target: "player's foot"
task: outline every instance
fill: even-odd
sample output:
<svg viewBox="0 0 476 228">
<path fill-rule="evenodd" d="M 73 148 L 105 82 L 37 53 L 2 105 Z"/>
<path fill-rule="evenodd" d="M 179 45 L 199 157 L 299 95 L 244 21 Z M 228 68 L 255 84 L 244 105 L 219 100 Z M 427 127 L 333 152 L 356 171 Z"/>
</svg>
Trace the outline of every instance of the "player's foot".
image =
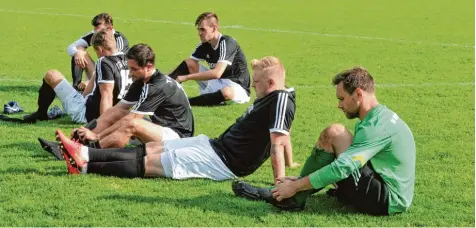
<svg viewBox="0 0 476 228">
<path fill-rule="evenodd" d="M 38 142 L 39 141 L 42 148 L 46 151 L 52 154 L 52 155 L 56 157 L 56 159 L 61 160 L 63 159 L 59 145 L 60 144 L 54 141 L 50 141 L 42 138 L 38 138 Z"/>
<path fill-rule="evenodd" d="M 38 113 L 39 112 L 35 112 L 28 115 L 25 115 L 23 118 L 24 122 L 29 123 L 34 123 L 38 120 L 43 121 L 43 120 L 47 120 L 49 119 L 46 113 L 42 114 Z"/>
<path fill-rule="evenodd" d="M 64 159 L 65 160 L 67 165 L 68 173 L 72 175 L 79 175 L 80 173 L 80 172 L 77 167 L 73 166 L 71 160 L 72 160 L 67 153 L 63 152 L 62 151 L 62 155 Z"/>
<path fill-rule="evenodd" d="M 294 197 L 292 197 L 278 201 L 272 197 L 272 194 L 270 189 L 262 187 L 257 187 L 249 184 L 243 181 L 236 180 L 232 182 L 232 189 L 236 196 L 252 200 L 264 201 L 282 210 L 293 211 L 299 211 L 304 209 L 304 203 L 300 204 L 296 202 Z"/>
<path fill-rule="evenodd" d="M 62 152 L 67 155 L 68 158 L 70 158 L 71 165 L 76 166 L 77 169 L 80 169 L 85 166 L 87 162 L 81 157 L 80 152 L 82 144 L 79 143 L 71 140 L 67 137 L 59 130 L 57 130 L 56 133 L 56 137 L 59 142 L 60 147 Z"/>
<path fill-rule="evenodd" d="M 260 201 L 264 201 L 268 200 L 273 197 L 272 196 L 271 192 L 268 188 L 252 186 L 252 185 L 240 180 L 234 180 L 232 183 L 232 189 L 236 196 L 244 198 L 249 200 Z"/>
</svg>

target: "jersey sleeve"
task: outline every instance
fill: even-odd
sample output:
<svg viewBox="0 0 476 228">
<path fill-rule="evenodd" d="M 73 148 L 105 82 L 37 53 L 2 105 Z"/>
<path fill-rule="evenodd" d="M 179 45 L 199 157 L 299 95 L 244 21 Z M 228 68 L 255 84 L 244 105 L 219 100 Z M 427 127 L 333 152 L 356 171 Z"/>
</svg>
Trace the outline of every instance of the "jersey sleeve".
<svg viewBox="0 0 476 228">
<path fill-rule="evenodd" d="M 122 52 L 125 53 L 128 51 L 129 47 L 129 43 L 126 37 L 121 33 L 119 33 L 119 34 L 116 38 L 116 42 L 117 50 Z"/>
<path fill-rule="evenodd" d="M 294 103 L 289 100 L 289 94 L 285 92 L 280 92 L 273 101 L 270 106 L 269 117 L 269 121 L 268 125 L 270 133 L 277 132 L 288 135 L 294 118 L 295 108 Z"/>
<path fill-rule="evenodd" d="M 138 81 L 132 83 L 123 99 L 120 102 L 128 104 L 136 104 L 140 97 L 142 92 L 142 83 L 141 83 Z"/>
<path fill-rule="evenodd" d="M 102 62 L 103 58 L 99 58 L 96 65 L 96 72 L 97 80 L 98 84 L 107 83 L 115 83 L 114 78 L 114 73 L 112 69 L 108 64 L 103 61 Z"/>
<path fill-rule="evenodd" d="M 220 41 L 219 48 L 219 57 L 217 62 L 223 62 L 229 64 L 227 65 L 232 65 L 234 59 L 237 52 L 237 44 L 235 40 L 231 39 L 222 39 L 224 40 Z"/>
<path fill-rule="evenodd" d="M 135 113 L 145 115 L 153 115 L 158 106 L 166 99 L 165 95 L 161 92 L 162 90 L 161 88 L 157 88 L 157 85 L 151 84 L 145 84 L 142 89 L 142 92 L 138 101 L 131 110 L 132 113 Z"/>
<path fill-rule="evenodd" d="M 88 48 L 91 44 L 92 36 L 94 35 L 94 31 L 92 31 L 88 33 L 82 37 L 80 38 L 85 41 L 86 41 L 87 45 Z"/>
<path fill-rule="evenodd" d="M 205 46 L 203 43 L 199 43 L 196 48 L 190 57 L 190 58 L 195 60 L 197 61 L 201 61 L 205 60 L 206 55 L 206 53 L 207 55 Z"/>
<path fill-rule="evenodd" d="M 391 143 L 391 137 L 383 128 L 374 126 L 360 126 L 361 129 L 357 129 L 353 142 L 349 148 L 330 164 L 320 169 L 309 175 L 310 181 L 314 189 L 321 188 L 346 178 L 355 172 L 359 172 L 359 169 L 363 167 L 370 159 Z"/>
</svg>

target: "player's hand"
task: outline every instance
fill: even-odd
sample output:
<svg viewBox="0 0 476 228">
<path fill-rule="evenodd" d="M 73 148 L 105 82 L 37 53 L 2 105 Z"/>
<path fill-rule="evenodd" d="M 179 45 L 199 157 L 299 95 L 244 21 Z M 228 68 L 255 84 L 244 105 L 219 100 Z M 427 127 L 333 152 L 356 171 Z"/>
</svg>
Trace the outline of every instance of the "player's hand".
<svg viewBox="0 0 476 228">
<path fill-rule="evenodd" d="M 277 184 L 275 188 L 273 189 L 272 190 L 272 196 L 278 201 L 280 201 L 284 199 L 289 198 L 295 195 L 297 191 L 297 189 L 295 186 L 295 181 L 285 179 L 285 178 L 280 179 L 282 180 L 280 184 Z"/>
<path fill-rule="evenodd" d="M 183 82 L 187 81 L 187 77 L 185 76 L 177 76 L 176 81 L 180 83 Z"/>
<path fill-rule="evenodd" d="M 96 134 L 91 131 L 88 129 L 84 127 L 80 127 L 77 131 L 80 138 L 80 140 L 84 141 L 88 140 L 92 141 L 99 140 L 99 139 Z"/>
<path fill-rule="evenodd" d="M 87 82 L 82 81 L 79 85 L 78 83 L 78 90 L 82 91 L 85 90 L 86 86 L 87 86 Z"/>
<path fill-rule="evenodd" d="M 294 181 L 299 180 L 299 177 L 295 176 L 286 176 L 284 177 L 276 178 L 275 183 L 276 185 L 279 184 L 283 183 L 285 180 Z"/>
<path fill-rule="evenodd" d="M 79 67 L 85 69 L 87 65 L 86 55 L 86 51 L 84 50 L 79 50 L 75 53 L 74 58 L 75 64 Z"/>
</svg>

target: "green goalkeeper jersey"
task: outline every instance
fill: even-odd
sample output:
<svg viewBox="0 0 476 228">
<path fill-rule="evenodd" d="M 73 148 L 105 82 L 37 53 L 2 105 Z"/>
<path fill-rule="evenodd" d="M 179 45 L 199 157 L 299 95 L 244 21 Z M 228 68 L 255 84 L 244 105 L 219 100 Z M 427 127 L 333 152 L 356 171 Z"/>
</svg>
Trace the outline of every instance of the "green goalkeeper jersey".
<svg viewBox="0 0 476 228">
<path fill-rule="evenodd" d="M 392 214 L 406 211 L 410 206 L 413 198 L 414 188 L 416 151 L 414 139 L 411 131 L 404 121 L 400 119 L 398 115 L 383 105 L 377 105 L 365 116 L 364 120 L 360 121 L 356 124 L 353 141 L 350 147 L 334 161 L 330 164 L 316 171 L 309 176 L 314 189 L 318 189 L 337 182 L 350 176 L 359 177 L 359 170 L 370 160 L 374 169 L 383 179 L 389 190 L 389 204 L 388 213 Z"/>
</svg>

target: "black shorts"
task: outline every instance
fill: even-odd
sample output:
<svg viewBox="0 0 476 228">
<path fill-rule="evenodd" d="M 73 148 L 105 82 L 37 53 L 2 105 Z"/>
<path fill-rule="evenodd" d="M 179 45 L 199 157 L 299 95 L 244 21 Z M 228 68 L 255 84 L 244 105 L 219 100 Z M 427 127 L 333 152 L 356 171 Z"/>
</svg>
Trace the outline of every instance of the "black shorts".
<svg viewBox="0 0 476 228">
<path fill-rule="evenodd" d="M 385 183 L 378 173 L 375 172 L 369 160 L 365 166 L 360 169 L 360 177 L 357 183 L 352 175 L 347 178 L 336 183 L 338 187 L 334 194 L 338 198 L 344 202 L 352 204 L 358 210 L 361 212 L 374 215 L 388 215 L 388 206 L 389 194 L 388 189 Z"/>
</svg>

